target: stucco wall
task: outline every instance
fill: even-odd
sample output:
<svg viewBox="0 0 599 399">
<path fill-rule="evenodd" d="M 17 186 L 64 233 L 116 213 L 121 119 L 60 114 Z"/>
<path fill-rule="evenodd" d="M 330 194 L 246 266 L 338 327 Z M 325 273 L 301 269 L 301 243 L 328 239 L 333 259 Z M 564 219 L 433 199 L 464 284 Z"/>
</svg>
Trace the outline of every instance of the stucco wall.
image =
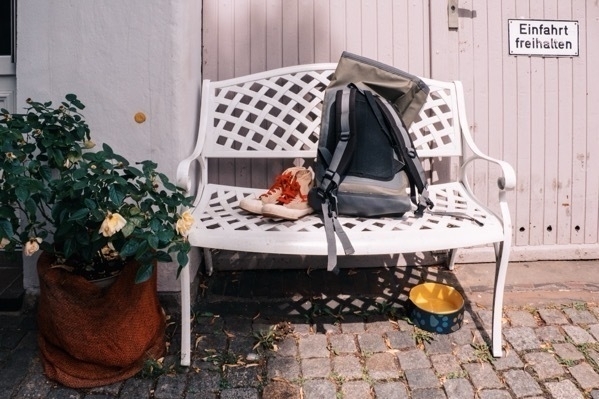
<svg viewBox="0 0 599 399">
<path fill-rule="evenodd" d="M 17 111 L 29 97 L 39 101 L 61 101 L 66 93 L 75 93 L 86 106 L 84 113 L 92 131 L 92 137 L 97 144 L 106 142 L 117 152 L 134 161 L 150 159 L 158 163 L 159 169 L 174 180 L 177 163 L 190 152 L 196 133 L 197 107 L 201 82 L 201 2 L 193 0 L 162 1 L 158 0 L 101 1 L 85 0 L 50 2 L 43 0 L 19 1 L 17 44 Z M 171 266 L 158 269 L 164 272 L 159 281 L 161 290 L 176 290 L 177 286 Z M 35 289 L 38 280 L 30 259 L 25 264 L 25 285 L 27 289 Z M 145 123 L 135 123 L 134 116 L 138 111 L 146 115 Z"/>
</svg>

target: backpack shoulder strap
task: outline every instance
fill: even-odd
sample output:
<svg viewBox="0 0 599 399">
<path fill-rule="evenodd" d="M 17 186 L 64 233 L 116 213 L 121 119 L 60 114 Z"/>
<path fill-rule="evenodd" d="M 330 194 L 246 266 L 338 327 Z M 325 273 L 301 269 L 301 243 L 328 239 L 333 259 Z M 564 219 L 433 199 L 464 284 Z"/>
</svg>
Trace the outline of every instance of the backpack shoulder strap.
<svg viewBox="0 0 599 399">
<path fill-rule="evenodd" d="M 327 270 L 338 273 L 336 254 L 336 235 L 339 239 L 347 255 L 355 253 L 350 241 L 337 218 L 337 190 L 343 175 L 350 165 L 357 141 L 355 134 L 355 116 L 352 110 L 352 106 L 355 102 L 356 90 L 352 88 L 345 88 L 337 91 L 335 98 L 335 113 L 336 117 L 335 128 L 338 140 L 333 155 L 326 155 L 329 158 L 325 172 L 316 191 L 321 201 L 328 251 L 328 259 Z"/>
<path fill-rule="evenodd" d="M 417 205 L 417 209 L 414 213 L 417 217 L 421 217 L 425 209 L 430 208 L 434 206 L 428 195 L 427 186 L 424 170 L 417 154 L 410 136 L 404 123 L 390 103 L 381 99 L 380 97 L 376 97 L 375 99 L 379 107 L 387 120 L 392 122 L 392 131 L 391 138 L 395 144 L 394 147 L 399 156 L 402 158 L 406 165 L 412 193 L 412 201 Z M 415 187 L 419 195 L 417 200 L 415 197 L 414 188 Z"/>
</svg>

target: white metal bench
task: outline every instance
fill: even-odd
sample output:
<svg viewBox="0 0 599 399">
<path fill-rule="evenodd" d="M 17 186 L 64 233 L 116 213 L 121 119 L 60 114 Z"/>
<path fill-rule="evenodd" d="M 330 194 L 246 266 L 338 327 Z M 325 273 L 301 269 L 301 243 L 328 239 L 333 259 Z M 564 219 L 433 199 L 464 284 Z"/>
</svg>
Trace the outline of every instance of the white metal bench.
<svg viewBox="0 0 599 399">
<path fill-rule="evenodd" d="M 248 195 L 263 193 L 267 187 L 242 187 L 214 184 L 208 181 L 209 159 L 297 159 L 313 160 L 316 155 L 320 123 L 322 97 L 337 64 L 313 64 L 278 69 L 233 79 L 215 82 L 203 81 L 198 137 L 194 152 L 179 164 L 176 183 L 197 196 L 193 213 L 196 222 L 188 238 L 192 246 L 203 248 L 207 267 L 210 272 L 212 265 L 209 249 L 297 255 L 327 255 L 327 245 L 321 219 L 316 213 L 295 221 L 275 221 L 246 212 L 238 207 L 239 201 Z M 427 214 L 419 219 L 409 213 L 400 218 L 380 218 L 374 219 L 339 217 L 355 249 L 353 256 L 410 253 L 443 250 L 449 250 L 449 267 L 453 266 L 457 248 L 493 244 L 497 263 L 493 309 L 492 352 L 495 357 L 502 356 L 502 337 L 501 328 L 503 293 L 512 237 L 512 227 L 505 192 L 514 188 L 516 180 L 513 168 L 505 162 L 488 157 L 479 150 L 472 139 L 466 117 L 461 83 L 423 79 L 432 90 L 418 118 L 409 129 L 420 158 L 452 157 L 460 162 L 456 181 L 430 184 L 429 191 L 436 211 L 464 212 L 482 222 L 482 226 L 471 221 L 440 214 Z M 499 165 L 497 212 L 493 212 L 476 199 L 468 182 L 467 166 L 478 158 Z M 189 271 L 185 267 L 181 276 L 182 292 L 182 365 L 190 362 L 190 324 Z M 344 254 L 339 243 L 338 254 Z M 191 172 L 198 168 L 198 176 Z"/>
</svg>

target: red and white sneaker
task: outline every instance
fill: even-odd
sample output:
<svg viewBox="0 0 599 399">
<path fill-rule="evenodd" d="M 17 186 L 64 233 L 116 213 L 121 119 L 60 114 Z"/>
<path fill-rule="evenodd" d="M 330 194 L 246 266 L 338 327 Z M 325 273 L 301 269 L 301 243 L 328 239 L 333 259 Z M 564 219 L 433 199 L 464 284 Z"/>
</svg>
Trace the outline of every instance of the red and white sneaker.
<svg viewBox="0 0 599 399">
<path fill-rule="evenodd" d="M 294 178 L 279 197 L 276 203 L 265 204 L 262 208 L 262 214 L 267 217 L 276 218 L 281 218 L 291 220 L 296 220 L 315 211 L 308 205 L 308 193 L 313 184 L 313 170 L 304 168 L 295 174 Z"/>
<path fill-rule="evenodd" d="M 277 176 L 276 177 L 274 182 L 268 191 L 256 197 L 248 197 L 241 200 L 239 206 L 245 210 L 257 214 L 262 214 L 262 207 L 266 204 L 276 203 L 286 187 L 291 183 L 296 173 L 301 170 L 306 170 L 302 167 L 292 167 L 287 169 Z"/>
</svg>

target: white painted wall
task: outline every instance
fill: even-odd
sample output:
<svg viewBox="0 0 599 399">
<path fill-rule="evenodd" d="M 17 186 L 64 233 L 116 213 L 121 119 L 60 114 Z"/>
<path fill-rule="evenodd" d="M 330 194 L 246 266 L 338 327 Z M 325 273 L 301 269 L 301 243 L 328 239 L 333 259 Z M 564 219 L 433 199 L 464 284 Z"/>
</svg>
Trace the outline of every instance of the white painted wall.
<svg viewBox="0 0 599 399">
<path fill-rule="evenodd" d="M 177 162 L 188 154 L 195 139 L 197 112 L 201 83 L 201 22 L 202 2 L 195 0 L 137 0 L 121 1 L 67 0 L 58 2 L 43 0 L 19 1 L 17 47 L 17 111 L 28 97 L 41 101 L 61 101 L 66 93 L 75 93 L 86 106 L 84 113 L 91 128 L 94 141 L 99 144 L 106 142 L 117 152 L 134 161 L 150 159 L 158 163 L 160 169 L 174 181 Z M 178 290 L 178 282 L 174 280 L 174 267 L 160 267 L 159 289 L 165 291 Z M 37 288 L 37 276 L 29 259 L 25 266 L 25 288 L 32 289 Z M 139 124 L 134 121 L 134 115 L 142 111 L 146 116 L 146 122 Z"/>
</svg>

